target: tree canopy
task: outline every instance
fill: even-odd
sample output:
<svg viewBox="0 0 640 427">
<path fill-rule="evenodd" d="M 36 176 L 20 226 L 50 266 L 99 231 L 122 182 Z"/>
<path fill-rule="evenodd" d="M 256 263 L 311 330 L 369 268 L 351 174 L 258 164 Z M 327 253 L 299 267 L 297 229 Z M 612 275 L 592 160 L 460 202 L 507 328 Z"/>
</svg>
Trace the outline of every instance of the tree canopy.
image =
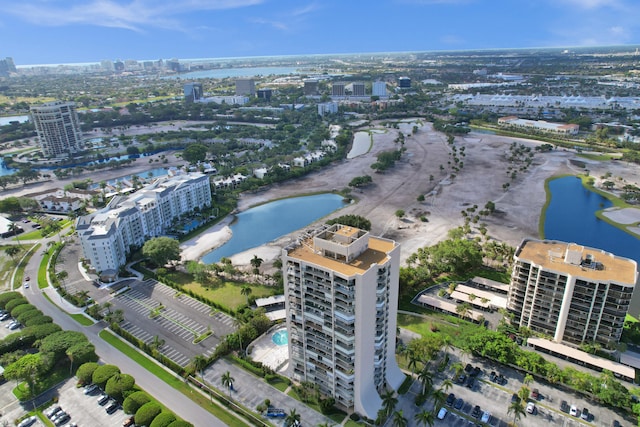
<svg viewBox="0 0 640 427">
<path fill-rule="evenodd" d="M 325 222 L 330 225 L 336 224 L 340 224 L 357 228 L 368 231 L 371 229 L 371 222 L 364 217 L 357 215 L 344 215 Z"/>
<path fill-rule="evenodd" d="M 148 240 L 142 248 L 142 253 L 146 256 L 150 258 L 153 263 L 158 266 L 163 266 L 170 261 L 175 261 L 180 260 L 180 252 L 179 243 L 177 240 L 166 237 L 159 237 Z"/>
<path fill-rule="evenodd" d="M 184 160 L 188 161 L 189 163 L 193 164 L 197 163 L 206 159 L 207 150 L 208 150 L 206 146 L 201 144 L 189 144 L 182 152 L 182 156 Z"/>
</svg>

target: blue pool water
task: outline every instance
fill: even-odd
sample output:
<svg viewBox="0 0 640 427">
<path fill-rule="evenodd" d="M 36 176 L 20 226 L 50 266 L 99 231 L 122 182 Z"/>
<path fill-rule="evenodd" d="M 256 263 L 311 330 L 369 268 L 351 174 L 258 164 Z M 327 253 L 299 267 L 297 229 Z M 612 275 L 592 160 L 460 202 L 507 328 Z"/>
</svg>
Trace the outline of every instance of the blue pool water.
<svg viewBox="0 0 640 427">
<path fill-rule="evenodd" d="M 288 344 L 288 331 L 284 329 L 282 329 L 277 331 L 273 334 L 272 339 L 273 343 L 279 346 L 283 346 Z"/>
</svg>

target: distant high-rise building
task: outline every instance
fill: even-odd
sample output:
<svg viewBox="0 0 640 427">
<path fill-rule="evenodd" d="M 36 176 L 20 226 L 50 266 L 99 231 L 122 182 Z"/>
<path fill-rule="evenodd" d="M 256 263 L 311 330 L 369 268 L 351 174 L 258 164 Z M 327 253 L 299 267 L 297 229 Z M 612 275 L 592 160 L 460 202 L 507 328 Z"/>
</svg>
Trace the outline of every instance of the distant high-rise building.
<svg viewBox="0 0 640 427">
<path fill-rule="evenodd" d="M 115 70 L 114 63 L 113 61 L 109 60 L 102 60 L 100 64 L 101 64 L 101 68 L 105 71 L 109 72 L 113 72 Z"/>
<path fill-rule="evenodd" d="M 193 82 L 184 84 L 184 98 L 187 103 L 191 103 L 200 100 L 203 96 L 203 87 L 201 83 Z"/>
<path fill-rule="evenodd" d="M 71 102 L 54 101 L 53 102 L 32 106 L 30 110 L 31 114 L 31 118 L 35 126 L 37 133 L 43 152 L 46 157 L 58 157 L 78 153 L 84 149 L 84 144 L 77 114 L 75 104 Z"/>
<path fill-rule="evenodd" d="M 373 96 L 386 97 L 387 93 L 386 82 L 382 81 L 377 81 L 372 83 L 372 94 Z"/>
<path fill-rule="evenodd" d="M 270 101 L 273 93 L 273 90 L 270 88 L 265 88 L 261 89 L 258 89 L 256 93 L 257 94 L 257 98 L 262 99 L 266 99 L 264 100 Z"/>
<path fill-rule="evenodd" d="M 0 77 L 5 77 L 9 76 L 10 73 L 15 73 L 17 70 L 12 57 L 7 57 L 4 59 L 0 59 Z"/>
<path fill-rule="evenodd" d="M 355 82 L 351 84 L 352 88 L 352 95 L 355 96 L 365 96 L 365 84 L 361 82 Z"/>
<path fill-rule="evenodd" d="M 318 94 L 319 86 L 318 80 L 314 79 L 308 79 L 310 80 L 305 80 L 304 83 L 303 94 L 306 96 L 311 96 L 316 95 Z"/>
<path fill-rule="evenodd" d="M 336 102 L 325 102 L 327 103 L 322 103 L 318 104 L 317 109 L 318 107 L 318 113 L 320 116 L 324 116 L 326 114 L 334 114 L 338 112 L 338 103 Z"/>
<path fill-rule="evenodd" d="M 171 60 L 167 60 L 165 64 L 167 69 L 174 72 L 178 72 L 181 71 L 181 65 L 178 59 L 169 59 Z"/>
<path fill-rule="evenodd" d="M 404 89 L 411 88 L 411 79 L 408 77 L 402 77 L 398 78 L 398 84 L 399 88 Z"/>
<path fill-rule="evenodd" d="M 334 82 L 332 85 L 332 96 L 345 96 L 345 83 L 343 82 Z"/>
<path fill-rule="evenodd" d="M 369 232 L 352 227 L 335 224 L 302 237 L 299 242 L 283 249 L 282 254 L 289 353 L 289 372 L 293 380 L 315 384 L 322 395 L 333 397 L 337 403 L 371 419 L 375 419 L 382 403 L 379 393 L 388 386 L 396 390 L 404 380 L 404 375 L 397 365 L 395 355 L 399 278 L 400 246 L 391 240 L 370 236 Z"/>
<path fill-rule="evenodd" d="M 253 96 L 255 95 L 255 83 L 253 79 L 237 79 L 235 83 L 235 91 L 236 95 L 240 95 Z"/>
<path fill-rule="evenodd" d="M 125 70 L 125 66 L 124 62 L 120 61 L 121 60 L 117 60 L 113 63 L 114 67 L 114 71 L 119 73 L 124 71 Z"/>
</svg>

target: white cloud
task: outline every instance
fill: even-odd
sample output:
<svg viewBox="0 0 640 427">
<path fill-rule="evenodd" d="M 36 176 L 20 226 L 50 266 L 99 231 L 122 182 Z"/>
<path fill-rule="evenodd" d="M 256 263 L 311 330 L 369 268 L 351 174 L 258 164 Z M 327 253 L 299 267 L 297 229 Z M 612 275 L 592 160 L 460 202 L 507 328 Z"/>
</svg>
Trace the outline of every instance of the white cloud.
<svg viewBox="0 0 640 427">
<path fill-rule="evenodd" d="M 584 9 L 595 9 L 607 7 L 614 8 L 620 8 L 624 6 L 624 1 L 618 0 L 554 0 L 562 4 L 566 4 L 570 6 L 579 8 Z"/>
<path fill-rule="evenodd" d="M 141 32 L 146 27 L 155 27 L 180 29 L 181 25 L 177 16 L 195 11 L 207 11 L 240 8 L 260 4 L 265 0 L 184 0 L 180 1 L 162 0 L 118 0 L 60 1 L 54 1 L 23 0 L 0 5 L 0 12 L 6 15 L 13 15 L 33 24 L 45 26 L 61 26 L 75 24 L 122 28 Z"/>
<path fill-rule="evenodd" d="M 248 22 L 270 26 L 276 29 L 289 32 L 294 31 L 302 26 L 308 17 L 310 15 L 321 8 L 318 3 L 312 3 L 284 13 L 278 13 L 275 17 L 271 18 L 260 17 L 258 18 L 250 18 Z"/>
</svg>

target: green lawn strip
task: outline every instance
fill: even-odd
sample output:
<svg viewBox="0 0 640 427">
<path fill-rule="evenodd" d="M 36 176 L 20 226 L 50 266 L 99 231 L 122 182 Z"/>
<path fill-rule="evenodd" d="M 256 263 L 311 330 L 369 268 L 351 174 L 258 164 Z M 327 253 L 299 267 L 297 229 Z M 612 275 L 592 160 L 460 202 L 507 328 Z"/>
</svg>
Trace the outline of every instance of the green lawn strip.
<svg viewBox="0 0 640 427">
<path fill-rule="evenodd" d="M 40 229 L 38 229 L 27 233 L 23 234 L 18 237 L 14 237 L 13 240 L 38 240 L 42 238 L 42 233 Z"/>
<path fill-rule="evenodd" d="M 319 404 L 312 402 L 304 402 L 295 391 L 295 390 L 291 389 L 287 394 L 291 397 L 299 401 L 309 407 L 313 409 L 319 413 L 322 413 L 320 409 L 320 408 Z"/>
<path fill-rule="evenodd" d="M 271 381 L 268 381 L 268 384 L 277 389 L 281 392 L 285 392 L 289 385 L 288 383 L 280 378 L 276 378 Z"/>
<path fill-rule="evenodd" d="M 638 319 L 627 313 L 625 318 L 625 322 L 638 322 Z"/>
<path fill-rule="evenodd" d="M 79 313 L 75 314 L 70 314 L 71 317 L 82 326 L 90 326 L 94 324 L 93 320 L 92 320 L 83 314 L 82 313 Z"/>
<path fill-rule="evenodd" d="M 359 422 L 354 421 L 350 419 L 344 424 L 344 427 L 361 427 L 363 424 Z"/>
<path fill-rule="evenodd" d="M 398 390 L 398 394 L 402 395 L 407 393 L 409 390 L 412 384 L 414 379 L 409 375 L 405 375 L 405 379 L 402 384 L 399 388 Z"/>
<path fill-rule="evenodd" d="M 241 294 L 241 289 L 245 286 L 251 287 L 251 296 L 258 298 L 271 296 L 277 293 L 276 287 L 251 284 L 242 282 L 236 282 L 226 281 L 218 285 L 207 287 L 195 282 L 190 278 L 183 276 L 177 280 L 174 274 L 170 274 L 170 279 L 182 285 L 184 289 L 192 292 L 205 298 L 216 302 L 222 306 L 226 307 L 228 311 L 234 311 L 247 303 L 247 297 Z"/>
<path fill-rule="evenodd" d="M 51 255 L 49 250 L 44 253 L 38 269 L 38 276 L 37 278 L 38 282 L 38 286 L 41 290 L 49 286 L 47 278 L 47 269 Z"/>
<path fill-rule="evenodd" d="M 211 405 L 207 397 L 198 393 L 194 393 L 192 388 L 186 384 L 183 380 L 173 375 L 130 346 L 110 332 L 104 330 L 99 333 L 101 338 L 114 347 L 133 360 L 148 371 L 204 408 L 230 427 L 249 427 L 243 422 L 216 405 Z"/>
<path fill-rule="evenodd" d="M 464 347 L 470 338 L 478 333 L 483 327 L 455 317 L 438 313 L 433 313 L 429 315 L 418 315 L 398 314 L 398 326 L 402 327 L 417 333 L 424 337 L 431 336 L 437 334 L 450 337 L 454 346 L 459 347 Z"/>
<path fill-rule="evenodd" d="M 35 384 L 35 392 L 36 396 L 44 391 L 56 386 L 70 377 L 69 367 L 63 365 L 54 369 L 38 379 Z M 20 382 L 13 390 L 13 394 L 22 402 L 31 399 L 31 395 L 26 382 Z"/>
</svg>

